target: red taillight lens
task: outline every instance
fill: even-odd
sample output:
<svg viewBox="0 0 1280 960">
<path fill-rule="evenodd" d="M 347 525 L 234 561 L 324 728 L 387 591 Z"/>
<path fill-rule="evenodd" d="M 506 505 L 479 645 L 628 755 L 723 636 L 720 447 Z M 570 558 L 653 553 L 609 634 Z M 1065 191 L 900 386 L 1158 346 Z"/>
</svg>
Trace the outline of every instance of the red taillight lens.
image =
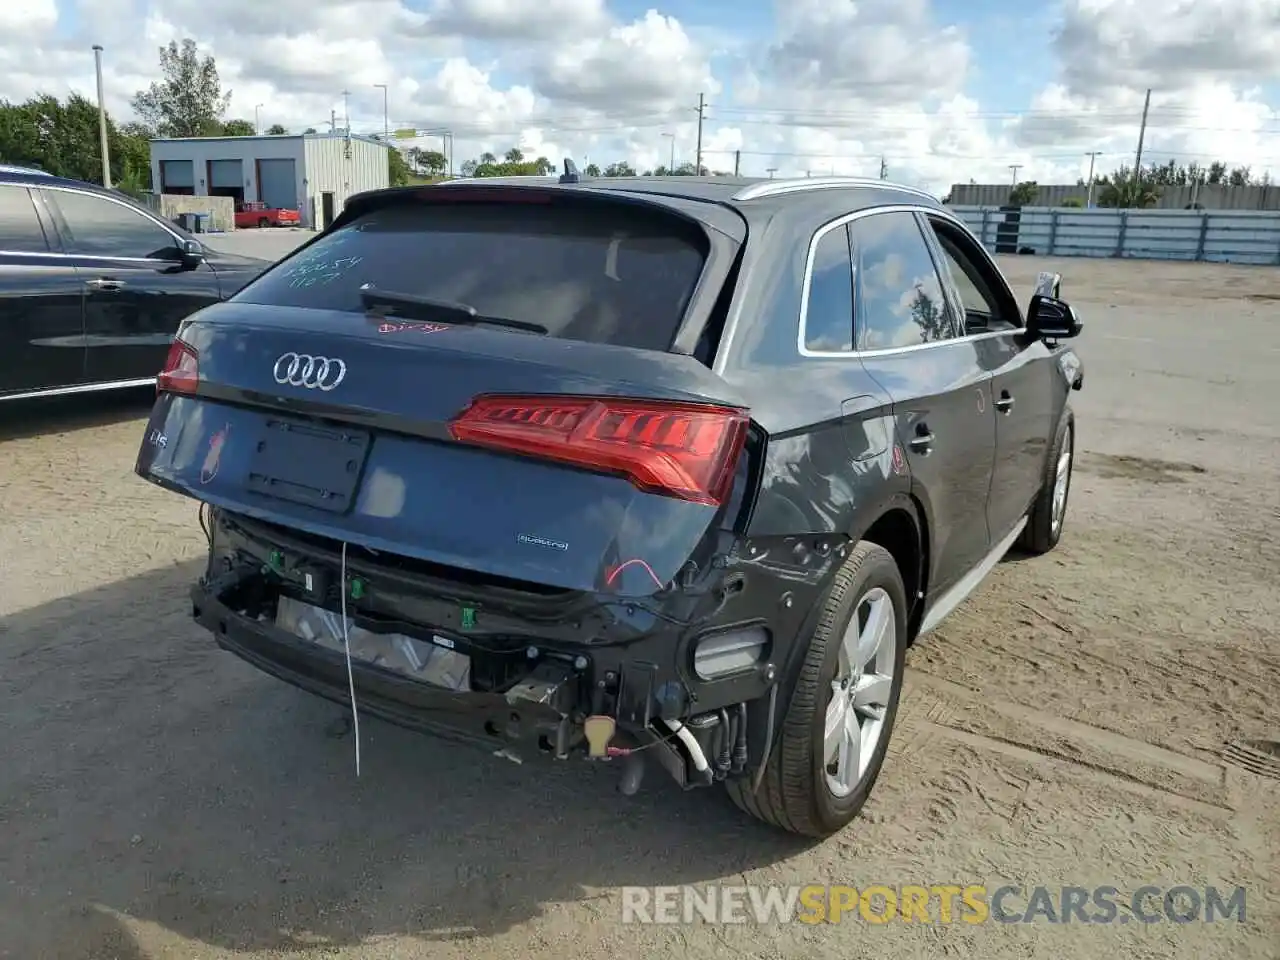
<svg viewBox="0 0 1280 960">
<path fill-rule="evenodd" d="M 191 394 L 195 392 L 199 379 L 198 355 L 195 349 L 183 341 L 175 338 L 171 345 L 163 368 L 157 377 L 157 393 L 168 392 Z"/>
<path fill-rule="evenodd" d="M 625 476 L 638 488 L 699 503 L 719 505 L 727 495 L 748 430 L 747 412 L 736 408 L 676 402 L 567 396 L 479 396 L 449 424 L 456 440 Z"/>
</svg>

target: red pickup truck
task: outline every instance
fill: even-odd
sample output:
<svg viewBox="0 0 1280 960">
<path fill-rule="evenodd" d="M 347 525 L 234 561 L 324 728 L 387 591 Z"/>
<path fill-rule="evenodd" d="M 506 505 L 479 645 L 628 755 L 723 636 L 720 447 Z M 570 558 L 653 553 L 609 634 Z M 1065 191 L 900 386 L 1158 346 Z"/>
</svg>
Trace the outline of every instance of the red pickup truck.
<svg viewBox="0 0 1280 960">
<path fill-rule="evenodd" d="M 237 205 L 234 217 L 236 228 L 280 226 L 298 226 L 300 222 L 299 210 L 294 209 L 272 208 L 261 202 L 247 202 Z"/>
</svg>

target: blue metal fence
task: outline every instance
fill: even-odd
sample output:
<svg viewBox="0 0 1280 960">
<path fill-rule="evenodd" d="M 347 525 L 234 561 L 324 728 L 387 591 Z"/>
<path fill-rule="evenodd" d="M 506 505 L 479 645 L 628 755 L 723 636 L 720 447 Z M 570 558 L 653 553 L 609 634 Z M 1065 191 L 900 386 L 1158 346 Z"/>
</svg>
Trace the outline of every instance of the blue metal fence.
<svg viewBox="0 0 1280 960">
<path fill-rule="evenodd" d="M 1186 260 L 1280 266 L 1280 212 L 1225 210 L 1134 210 L 1026 207 L 1021 209 L 956 205 L 950 208 L 970 227 L 988 249 L 997 253 L 1029 252 L 1041 255 Z"/>
</svg>

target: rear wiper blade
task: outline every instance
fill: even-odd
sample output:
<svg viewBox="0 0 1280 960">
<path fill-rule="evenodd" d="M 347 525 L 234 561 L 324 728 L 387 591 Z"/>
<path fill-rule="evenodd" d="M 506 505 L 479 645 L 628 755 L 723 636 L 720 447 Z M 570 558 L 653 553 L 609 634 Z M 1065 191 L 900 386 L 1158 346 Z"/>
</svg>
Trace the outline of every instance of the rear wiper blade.
<svg viewBox="0 0 1280 960">
<path fill-rule="evenodd" d="M 465 324 L 488 324 L 507 327 L 545 335 L 549 332 L 545 326 L 532 322 L 500 317 L 482 316 L 472 305 L 405 292 L 377 289 L 370 284 L 363 284 L 360 289 L 361 300 L 366 307 L 383 306 L 403 309 L 406 315 L 425 321 L 436 320 L 448 323 Z"/>
</svg>

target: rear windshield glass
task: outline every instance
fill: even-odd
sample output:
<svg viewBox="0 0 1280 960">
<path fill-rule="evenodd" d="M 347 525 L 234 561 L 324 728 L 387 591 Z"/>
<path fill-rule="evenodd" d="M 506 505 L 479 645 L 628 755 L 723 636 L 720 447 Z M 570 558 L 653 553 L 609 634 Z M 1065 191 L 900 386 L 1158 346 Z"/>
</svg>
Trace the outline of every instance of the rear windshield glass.
<svg viewBox="0 0 1280 960">
<path fill-rule="evenodd" d="M 465 303 L 482 315 L 537 323 L 557 337 L 657 350 L 668 349 L 704 266 L 705 241 L 690 226 L 667 215 L 616 204 L 466 203 L 452 204 L 403 204 L 369 213 L 282 263 L 237 294 L 236 301 L 364 312 L 359 289 L 367 283 L 381 291 L 411 294 Z"/>
</svg>

